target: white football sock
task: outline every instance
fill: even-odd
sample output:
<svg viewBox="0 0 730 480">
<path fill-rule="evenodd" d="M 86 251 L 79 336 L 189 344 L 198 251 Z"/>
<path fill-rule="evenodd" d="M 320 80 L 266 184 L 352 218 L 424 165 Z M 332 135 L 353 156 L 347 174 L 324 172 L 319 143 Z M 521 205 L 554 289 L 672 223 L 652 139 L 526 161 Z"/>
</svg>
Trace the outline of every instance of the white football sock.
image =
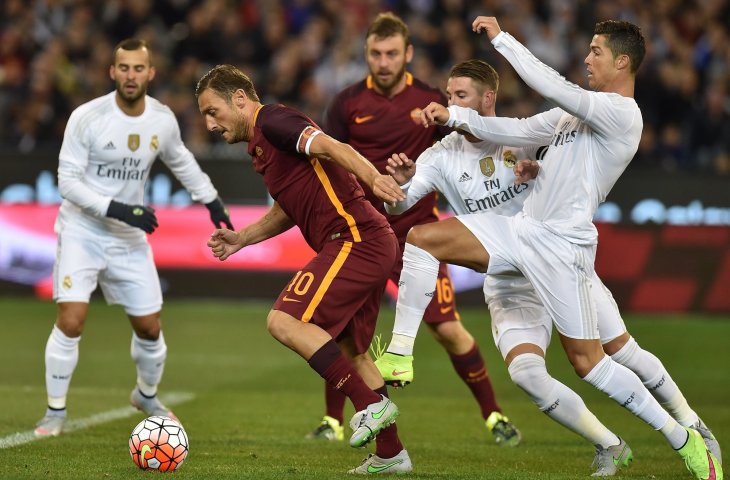
<svg viewBox="0 0 730 480">
<path fill-rule="evenodd" d="M 612 360 L 607 354 L 583 379 L 623 406 L 657 430 L 663 433 L 674 449 L 680 448 L 686 440 L 686 434 L 680 433 L 683 429 L 661 406 L 641 382 L 637 375 L 630 370 Z M 680 437 L 685 437 L 680 443 Z"/>
<path fill-rule="evenodd" d="M 403 256 L 403 266 L 400 277 L 395 320 L 392 334 L 409 337 L 415 340 L 416 335 L 426 309 L 433 297 L 436 286 L 439 268 L 439 261 L 431 254 L 417 246 L 406 243 Z M 391 341 L 388 348 L 388 352 L 404 355 L 412 355 L 414 343 Z"/>
<path fill-rule="evenodd" d="M 161 380 L 163 374 L 167 350 L 166 344 L 161 330 L 157 340 L 148 340 L 139 338 L 133 331 L 131 346 L 131 357 L 135 361 L 137 368 L 137 385 L 144 396 L 151 397 L 156 395 L 158 386 Z"/>
<path fill-rule="evenodd" d="M 527 393 L 540 410 L 555 421 L 581 436 L 594 445 L 606 448 L 620 443 L 618 436 L 605 427 L 587 407 L 579 395 L 569 388 L 552 377 L 547 371 L 544 358 L 533 353 L 518 354 L 507 368 L 514 383 Z"/>
<path fill-rule="evenodd" d="M 73 373 L 78 362 L 80 336 L 74 338 L 66 336 L 55 324 L 47 342 L 45 352 L 46 384 L 49 407 L 58 410 L 66 408 L 66 399 Z"/>
<path fill-rule="evenodd" d="M 682 425 L 688 427 L 696 424 L 699 420 L 698 414 L 690 408 L 686 399 L 662 363 L 656 356 L 640 347 L 632 336 L 627 343 L 617 352 L 611 356 L 613 360 L 633 371 L 638 376 L 649 391 L 670 414 L 676 420 Z"/>
</svg>

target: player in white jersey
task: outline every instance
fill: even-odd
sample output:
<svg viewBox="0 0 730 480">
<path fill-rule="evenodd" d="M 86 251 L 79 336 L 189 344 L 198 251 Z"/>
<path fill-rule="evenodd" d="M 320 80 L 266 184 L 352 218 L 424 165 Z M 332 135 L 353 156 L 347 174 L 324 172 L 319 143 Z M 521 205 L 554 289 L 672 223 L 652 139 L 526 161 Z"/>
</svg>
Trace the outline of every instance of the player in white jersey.
<svg viewBox="0 0 730 480">
<path fill-rule="evenodd" d="M 583 437 L 596 447 L 595 475 L 612 475 L 632 458 L 632 452 L 621 439 L 600 423 L 576 393 L 549 375 L 544 358 L 551 337 L 552 321 L 527 279 L 514 273 L 494 274 L 488 270 L 484 285 L 485 300 L 490 310 L 494 341 L 506 362 L 513 381 L 524 390 L 546 415 Z M 387 209 L 390 213 L 402 213 L 426 194 L 437 190 L 443 194 L 457 215 L 514 215 L 519 213 L 532 183 L 515 183 L 514 167 L 516 158 L 533 157 L 532 151 L 495 145 L 462 131 L 452 133 L 419 156 L 417 164 L 402 154 L 390 158 L 390 172 L 407 193 L 406 199 Z M 611 295 L 596 275 L 593 280 L 597 286 L 595 298 L 601 342 L 606 348 L 621 337 L 623 341 L 614 358 L 637 373 L 659 401 L 668 408 L 674 417 L 686 426 L 697 425 L 701 422 L 659 360 L 649 352 L 640 348 L 628 333 Z M 491 66 L 481 60 L 471 60 L 453 67 L 446 87 L 449 104 L 475 109 L 481 116 L 495 116 L 494 106 L 498 83 L 497 74 Z M 387 383 L 394 384 L 398 381 L 390 372 L 412 369 L 413 345 L 421 320 L 402 315 L 397 317 L 388 351 L 375 362 Z M 478 238 L 489 235 L 477 222 L 470 230 Z M 536 153 L 539 158 L 547 148 L 541 147 Z"/>
<path fill-rule="evenodd" d="M 129 38 L 116 46 L 109 75 L 116 85 L 116 90 L 78 107 L 70 116 L 59 156 L 58 183 L 63 199 L 55 225 L 58 243 L 54 274 L 54 297 L 57 303 L 57 318 L 46 346 L 45 355 L 48 408 L 35 430 L 36 436 L 55 436 L 61 433 L 66 417 L 66 397 L 79 354 L 79 343 L 87 315 L 91 293 L 100 285 L 107 302 L 123 306 L 133 328 L 131 355 L 137 367 L 137 383 L 130 397 L 131 404 L 146 414 L 173 416 L 172 412 L 160 402 L 156 394 L 163 372 L 167 349 L 161 329 L 160 315 L 162 296 L 159 280 L 145 232 L 152 233 L 158 225 L 153 209 L 143 205 L 144 186 L 154 160 L 159 156 L 196 200 L 206 205 L 214 225 L 232 227 L 228 214 L 213 185 L 182 141 L 177 120 L 170 109 L 146 94 L 148 85 L 155 75 L 146 42 Z"/>
<path fill-rule="evenodd" d="M 496 48 L 513 66 L 524 81 L 559 107 L 526 119 L 481 117 L 471 109 L 430 104 L 423 111 L 424 124 L 444 124 L 465 130 L 478 138 L 501 144 L 521 146 L 550 145 L 534 187 L 521 212 L 515 216 L 483 215 L 477 220 L 471 215 L 445 220 L 440 230 L 412 229 L 404 254 L 404 270 L 421 271 L 422 275 L 414 282 L 402 275 L 398 314 L 418 316 L 425 298 L 433 289 L 430 271 L 433 262 L 445 261 L 497 273 L 520 272 L 528 278 L 556 326 L 564 349 L 577 374 L 663 434 L 696 478 L 722 478 L 722 468 L 716 457 L 707 448 L 700 432 L 682 426 L 664 410 L 635 373 L 606 355 L 600 341 L 595 291 L 599 288 L 594 279 L 594 264 L 597 235 L 592 216 L 635 153 L 640 139 L 642 126 L 641 112 L 633 98 L 635 75 L 645 53 L 644 40 L 639 28 L 627 22 L 608 21 L 597 24 L 586 60 L 591 92 L 570 83 L 539 61 L 523 46 L 507 33 L 502 32 L 494 17 L 477 17 L 472 26 L 476 32 L 485 31 Z M 489 233 L 477 239 L 470 231 L 477 223 Z"/>
</svg>

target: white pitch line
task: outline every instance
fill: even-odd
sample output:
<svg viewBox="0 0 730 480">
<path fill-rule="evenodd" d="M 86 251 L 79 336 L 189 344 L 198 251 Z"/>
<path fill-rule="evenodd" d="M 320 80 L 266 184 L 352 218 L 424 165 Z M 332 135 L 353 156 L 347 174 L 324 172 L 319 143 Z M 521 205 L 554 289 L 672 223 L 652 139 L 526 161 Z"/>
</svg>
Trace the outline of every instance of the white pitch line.
<svg viewBox="0 0 730 480">
<path fill-rule="evenodd" d="M 96 414 L 80 419 L 71 419 L 66 422 L 63 429 L 63 433 L 67 433 L 88 428 L 105 423 L 131 416 L 140 413 L 136 408 L 129 406 Z M 46 438 L 49 437 L 36 437 L 33 431 L 20 432 L 4 437 L 0 438 L 0 449 L 10 448 Z M 170 406 L 183 403 L 194 399 L 194 394 L 186 392 L 172 392 L 165 394 L 160 394 L 160 400 L 162 403 Z"/>
</svg>

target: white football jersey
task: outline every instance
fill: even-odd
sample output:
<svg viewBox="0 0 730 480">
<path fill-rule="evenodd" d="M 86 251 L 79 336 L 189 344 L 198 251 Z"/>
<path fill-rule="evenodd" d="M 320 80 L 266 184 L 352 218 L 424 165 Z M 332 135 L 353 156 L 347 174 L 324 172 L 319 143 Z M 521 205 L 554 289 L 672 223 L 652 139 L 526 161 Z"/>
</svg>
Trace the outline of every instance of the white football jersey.
<svg viewBox="0 0 730 480">
<path fill-rule="evenodd" d="M 392 207 L 386 205 L 389 213 L 398 214 L 408 209 L 426 195 L 434 191 L 442 193 L 456 214 L 460 215 L 489 212 L 509 216 L 519 212 L 532 187 L 532 182 L 516 185 L 512 166 L 518 161 L 525 159 L 536 160 L 538 148 L 525 149 L 496 145 L 488 141 L 470 142 L 461 133 L 453 132 L 419 155 L 416 164 L 416 172 L 407 185 L 403 189 L 407 194 L 406 199 Z M 538 153 L 543 154 L 544 147 Z"/>
<path fill-rule="evenodd" d="M 481 117 L 474 110 L 453 106 L 449 107 L 450 118 L 447 125 L 466 130 L 478 137 L 500 144 L 519 146 L 532 146 L 549 145 L 532 193 L 526 201 L 523 210 L 528 216 L 540 222 L 553 232 L 576 244 L 596 244 L 597 232 L 592 220 L 597 207 L 605 198 L 638 149 L 643 123 L 640 110 L 634 99 L 614 93 L 590 92 L 567 81 L 552 69 L 539 61 L 522 45 L 506 32 L 501 32 L 492 41 L 493 45 L 511 64 L 523 80 L 532 88 L 560 107 L 524 119 Z"/>
<path fill-rule="evenodd" d="M 84 104 L 73 111 L 67 124 L 59 157 L 58 177 L 59 189 L 63 198 L 56 224 L 57 233 L 67 224 L 101 233 L 106 232 L 125 237 L 145 235 L 142 230 L 105 216 L 111 199 L 128 204 L 142 204 L 144 199 L 144 187 L 154 161 L 158 156 L 191 194 L 193 200 L 205 203 L 213 201 L 218 195 L 209 178 L 201 169 L 193 155 L 183 144 L 177 120 L 170 109 L 152 97 L 145 96 L 145 110 L 141 116 L 128 116 L 117 106 L 114 91 Z"/>
</svg>

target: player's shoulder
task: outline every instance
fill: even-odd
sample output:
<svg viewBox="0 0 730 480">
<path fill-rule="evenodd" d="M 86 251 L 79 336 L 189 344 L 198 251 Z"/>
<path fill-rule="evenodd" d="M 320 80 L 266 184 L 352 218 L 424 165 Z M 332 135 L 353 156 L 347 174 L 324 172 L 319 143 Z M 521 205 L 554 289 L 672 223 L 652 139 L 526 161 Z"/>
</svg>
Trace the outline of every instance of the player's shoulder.
<svg viewBox="0 0 730 480">
<path fill-rule="evenodd" d="M 436 142 L 424 151 L 419 158 L 419 163 L 426 164 L 431 164 L 439 162 L 442 157 L 448 156 L 448 152 L 462 150 L 461 143 L 464 137 L 453 130 L 451 133 Z"/>
<path fill-rule="evenodd" d="M 363 79 L 342 89 L 335 95 L 333 99 L 333 103 L 343 103 L 348 100 L 356 98 L 363 94 L 367 93 L 369 90 L 367 84 L 367 79 Z"/>
<path fill-rule="evenodd" d="M 429 95 L 435 98 L 441 99 L 445 99 L 443 92 L 439 88 L 431 86 L 431 85 L 413 76 L 411 76 L 410 86 L 415 90 L 418 91 L 424 95 Z"/>
<path fill-rule="evenodd" d="M 150 96 L 145 97 L 146 106 L 149 110 L 151 114 L 164 117 L 171 117 L 175 118 L 174 113 L 171 108 L 157 99 Z"/>
<path fill-rule="evenodd" d="M 464 137 L 456 131 L 453 131 L 438 141 L 433 144 L 430 148 L 436 150 L 447 150 L 459 147 L 464 140 Z"/>
<path fill-rule="evenodd" d="M 79 121 L 83 119 L 90 118 L 92 119 L 104 116 L 110 113 L 114 108 L 113 99 L 114 93 L 113 91 L 112 93 L 97 97 L 80 105 L 74 109 L 71 115 L 71 119 Z"/>
<path fill-rule="evenodd" d="M 257 125 L 274 122 L 279 122 L 288 118 L 307 118 L 305 114 L 298 110 L 285 104 L 276 103 L 274 104 L 265 104 L 261 106 L 256 114 L 256 121 Z"/>
</svg>

